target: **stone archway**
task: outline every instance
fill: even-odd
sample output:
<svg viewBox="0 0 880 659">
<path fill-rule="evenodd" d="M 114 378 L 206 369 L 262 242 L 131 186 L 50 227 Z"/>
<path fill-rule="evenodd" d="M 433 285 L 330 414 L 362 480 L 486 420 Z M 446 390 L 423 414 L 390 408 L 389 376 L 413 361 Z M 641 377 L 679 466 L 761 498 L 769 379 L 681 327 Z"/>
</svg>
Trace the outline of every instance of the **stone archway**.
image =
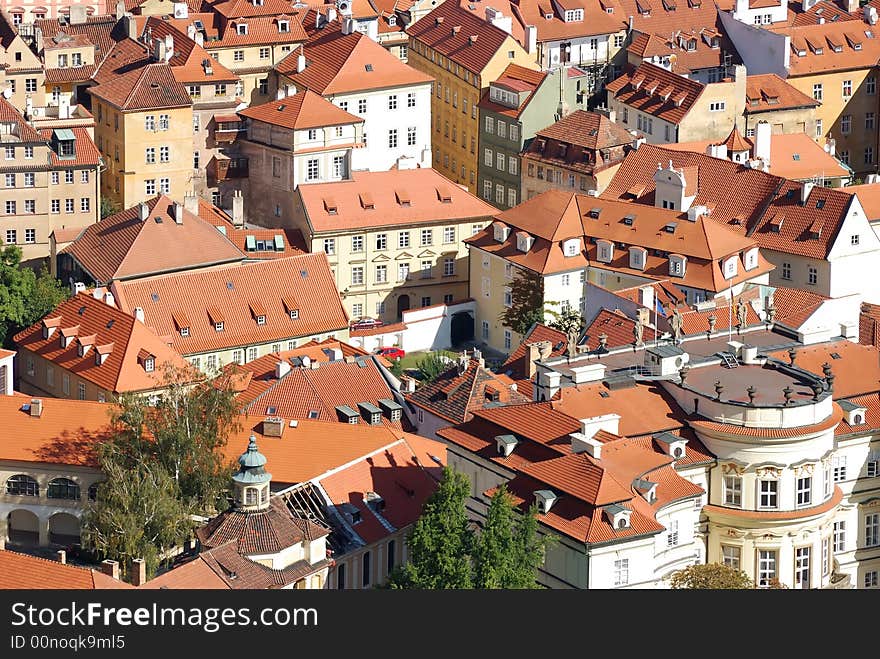
<svg viewBox="0 0 880 659">
<path fill-rule="evenodd" d="M 50 544 L 69 546 L 80 542 L 80 519 L 69 513 L 60 512 L 52 515 L 49 520 L 49 540 Z"/>
<path fill-rule="evenodd" d="M 474 319 L 470 312 L 465 311 L 454 313 L 451 320 L 450 341 L 451 345 L 457 346 L 474 338 Z"/>
<path fill-rule="evenodd" d="M 39 546 L 39 519 L 37 515 L 29 510 L 25 509 L 17 509 L 10 512 L 7 517 L 7 533 L 8 543 L 11 544 L 26 546 Z"/>
<path fill-rule="evenodd" d="M 400 320 L 402 319 L 402 313 L 410 309 L 411 307 L 411 302 L 409 294 L 403 294 L 398 297 L 397 302 L 397 319 Z"/>
</svg>

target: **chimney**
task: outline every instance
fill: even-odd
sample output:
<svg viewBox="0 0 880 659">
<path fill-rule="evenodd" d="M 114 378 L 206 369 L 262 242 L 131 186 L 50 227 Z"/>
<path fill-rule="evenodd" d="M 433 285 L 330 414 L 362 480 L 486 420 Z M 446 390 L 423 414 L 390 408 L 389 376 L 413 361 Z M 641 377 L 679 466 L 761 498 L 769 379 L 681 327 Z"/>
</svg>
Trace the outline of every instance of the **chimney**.
<svg viewBox="0 0 880 659">
<path fill-rule="evenodd" d="M 165 45 L 165 58 L 164 58 L 166 62 L 170 60 L 174 53 L 174 42 L 173 35 L 167 34 L 164 39 Z"/>
<path fill-rule="evenodd" d="M 524 357 L 526 361 L 524 372 L 528 380 L 532 380 L 536 372 L 535 361 L 540 359 L 539 343 L 531 343 L 526 345 L 526 351 Z"/>
<path fill-rule="evenodd" d="M 147 221 L 149 214 L 149 208 L 146 203 L 142 202 L 139 205 L 138 216 L 141 221 Z"/>
<path fill-rule="evenodd" d="M 477 42 L 478 36 L 479 35 L 471 35 L 468 37 L 468 41 L 469 45 L 473 45 Z"/>
<path fill-rule="evenodd" d="M 124 21 L 127 35 L 130 39 L 134 40 L 138 39 L 137 23 L 133 15 L 127 13 L 124 17 Z"/>
<path fill-rule="evenodd" d="M 809 181 L 804 181 L 801 189 L 800 202 L 802 206 L 806 204 L 810 194 L 815 184 Z"/>
<path fill-rule="evenodd" d="M 290 372 L 292 368 L 288 360 L 281 360 L 276 363 L 275 370 L 275 378 L 279 379 L 283 378 L 286 374 Z"/>
<path fill-rule="evenodd" d="M 55 560 L 62 564 L 66 564 L 66 551 L 62 549 L 55 552 Z"/>
<path fill-rule="evenodd" d="M 139 307 L 135 307 L 134 311 L 134 315 L 136 319 L 142 323 L 144 323 L 144 312 L 143 308 Z"/>
<path fill-rule="evenodd" d="M 301 73 L 306 67 L 306 57 L 302 54 L 297 55 L 297 73 Z"/>
<path fill-rule="evenodd" d="M 39 55 L 43 52 L 43 33 L 41 28 L 35 26 L 34 31 L 34 47 Z"/>
<path fill-rule="evenodd" d="M 125 16 L 125 4 L 124 0 L 118 0 L 115 6 L 115 16 L 117 21 L 121 19 Z"/>
<path fill-rule="evenodd" d="M 69 97 L 65 95 L 60 95 L 58 103 L 58 115 L 59 119 L 70 119 L 70 101 Z"/>
<path fill-rule="evenodd" d="M 351 34 L 354 30 L 354 20 L 350 17 L 346 17 L 342 19 L 341 33 L 346 35 Z"/>
<path fill-rule="evenodd" d="M 878 13 L 876 8 L 869 5 L 863 6 L 863 14 L 865 22 L 871 25 L 875 25 L 877 23 Z"/>
<path fill-rule="evenodd" d="M 106 559 L 101 562 L 100 567 L 102 573 L 114 579 L 119 580 L 119 565 L 118 561 L 110 559 Z"/>
<path fill-rule="evenodd" d="M 131 573 L 131 584 L 137 587 L 146 583 L 146 561 L 142 558 L 136 558 L 132 560 Z"/>
<path fill-rule="evenodd" d="M 485 367 L 485 362 L 483 357 L 481 351 L 475 348 L 472 354 L 472 358 L 478 361 L 480 367 Z"/>
<path fill-rule="evenodd" d="M 535 25 L 527 25 L 525 28 L 525 49 L 528 54 L 535 54 L 537 51 L 537 29 Z"/>
<path fill-rule="evenodd" d="M 243 204 L 243 198 L 241 190 L 235 190 L 234 193 L 232 203 L 232 221 L 234 226 L 238 228 L 243 228 L 244 224 L 243 215 L 244 211 Z"/>
<path fill-rule="evenodd" d="M 326 18 L 328 23 L 336 20 L 337 16 L 337 12 L 334 7 L 330 7 L 327 9 Z"/>
<path fill-rule="evenodd" d="M 175 223 L 179 225 L 183 225 L 183 217 L 184 205 L 179 202 L 174 202 L 173 206 L 174 218 Z"/>
<path fill-rule="evenodd" d="M 597 460 L 601 460 L 602 446 L 602 442 L 581 433 L 570 433 L 572 452 L 576 454 L 586 453 Z"/>
<path fill-rule="evenodd" d="M 154 61 L 161 63 L 166 61 L 166 45 L 164 40 L 158 38 L 153 40 L 152 45 L 152 56 Z"/>
<path fill-rule="evenodd" d="M 109 291 L 106 291 L 103 297 L 104 303 L 110 306 L 115 306 L 115 298 L 113 293 Z"/>
<path fill-rule="evenodd" d="M 190 190 L 184 197 L 184 208 L 189 212 L 193 214 L 198 215 L 199 208 L 198 197 L 194 192 L 195 191 Z"/>
<path fill-rule="evenodd" d="M 30 401 L 30 416 L 38 418 L 41 417 L 42 411 L 42 399 L 35 398 Z"/>
<path fill-rule="evenodd" d="M 639 302 L 642 306 L 654 311 L 654 290 L 652 286 L 649 285 L 640 287 L 639 292 Z"/>
<path fill-rule="evenodd" d="M 771 125 L 766 121 L 759 121 L 755 126 L 754 149 L 754 157 L 763 161 L 765 165 L 769 167 L 770 159 Z"/>
<path fill-rule="evenodd" d="M 282 437 L 283 430 L 285 425 L 285 420 L 280 417 L 266 417 L 263 422 L 262 434 L 267 437 Z"/>
<path fill-rule="evenodd" d="M 203 47 L 204 45 L 204 33 L 198 30 L 195 34 L 194 40 L 198 46 Z"/>
</svg>

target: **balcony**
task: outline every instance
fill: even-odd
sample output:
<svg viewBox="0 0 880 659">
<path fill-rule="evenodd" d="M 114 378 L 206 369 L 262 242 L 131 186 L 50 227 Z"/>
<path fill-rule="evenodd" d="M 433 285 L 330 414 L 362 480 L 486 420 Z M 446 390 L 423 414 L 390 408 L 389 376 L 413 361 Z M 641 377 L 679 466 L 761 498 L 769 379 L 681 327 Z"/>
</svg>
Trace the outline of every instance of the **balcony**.
<svg viewBox="0 0 880 659">
<path fill-rule="evenodd" d="M 224 159 L 212 158 L 208 168 L 208 173 L 210 178 L 218 182 L 234 179 L 247 178 L 249 174 L 248 158 L 236 158 Z"/>
<path fill-rule="evenodd" d="M 214 118 L 215 125 L 214 132 L 214 141 L 218 144 L 229 144 L 235 142 L 241 133 L 246 133 L 246 126 L 237 115 L 219 115 Z"/>
</svg>

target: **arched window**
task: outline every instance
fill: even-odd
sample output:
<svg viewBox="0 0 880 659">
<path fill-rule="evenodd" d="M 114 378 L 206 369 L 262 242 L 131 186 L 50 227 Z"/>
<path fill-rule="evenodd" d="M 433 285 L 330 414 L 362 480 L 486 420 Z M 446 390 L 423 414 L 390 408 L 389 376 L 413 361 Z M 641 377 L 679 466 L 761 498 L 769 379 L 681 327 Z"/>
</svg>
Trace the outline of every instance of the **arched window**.
<svg viewBox="0 0 880 659">
<path fill-rule="evenodd" d="M 6 492 L 9 494 L 24 496 L 39 496 L 39 485 L 36 480 L 27 475 L 19 474 L 11 477 L 7 480 Z"/>
<path fill-rule="evenodd" d="M 854 416 L 854 425 L 861 425 L 863 422 L 863 418 L 861 414 L 857 414 L 855 415 Z"/>
<path fill-rule="evenodd" d="M 96 482 L 91 485 L 88 489 L 87 495 L 90 501 L 95 501 L 97 497 L 97 493 L 100 482 Z"/>
<path fill-rule="evenodd" d="M 245 505 L 257 505 L 257 488 L 248 488 L 245 492 Z"/>
<path fill-rule="evenodd" d="M 617 527 L 620 529 L 627 528 L 628 524 L 627 519 L 623 517 L 621 517 L 618 522 Z"/>
<path fill-rule="evenodd" d="M 673 457 L 677 459 L 682 457 L 683 453 L 683 451 L 681 447 L 676 447 L 673 452 Z"/>
<path fill-rule="evenodd" d="M 79 500 L 80 496 L 80 486 L 71 480 L 66 478 L 57 478 L 49 482 L 47 493 L 48 498 L 53 499 Z"/>
</svg>

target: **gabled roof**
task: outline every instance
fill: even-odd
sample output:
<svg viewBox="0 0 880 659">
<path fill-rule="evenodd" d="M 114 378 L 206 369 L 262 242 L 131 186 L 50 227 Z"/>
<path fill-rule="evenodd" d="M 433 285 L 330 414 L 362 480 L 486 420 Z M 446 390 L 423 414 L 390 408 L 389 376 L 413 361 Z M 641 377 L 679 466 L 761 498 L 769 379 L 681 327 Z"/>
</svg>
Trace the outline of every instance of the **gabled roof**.
<svg viewBox="0 0 880 659">
<path fill-rule="evenodd" d="M 153 38 L 165 39 L 169 34 L 173 40 L 173 55 L 167 63 L 173 67 L 173 76 L 181 82 L 190 84 L 195 83 L 232 82 L 239 80 L 239 76 L 234 73 L 218 61 L 210 57 L 206 50 L 169 22 L 162 20 L 156 16 L 152 16 L 147 19 L 146 27 Z M 211 73 L 207 74 L 205 64 L 206 60 L 210 67 Z"/>
<path fill-rule="evenodd" d="M 166 63 L 155 63 L 127 72 L 89 89 L 89 93 L 124 111 L 141 111 L 146 110 L 185 107 L 191 106 L 192 102 L 185 86 L 175 78 L 172 68 Z"/>
<path fill-rule="evenodd" d="M 233 243 L 212 225 L 182 208 L 182 224 L 175 223 L 175 202 L 166 196 L 161 195 L 144 202 L 149 211 L 146 220 L 140 220 L 140 204 L 115 214 L 85 228 L 75 241 L 63 249 L 60 253 L 70 254 L 101 286 L 117 279 L 128 279 L 186 269 L 193 269 L 243 260 L 244 255 Z"/>
<path fill-rule="evenodd" d="M 115 282 L 112 288 L 121 309 L 131 311 L 136 307 L 144 308 L 145 322 L 164 336 L 171 336 L 175 348 L 182 354 L 188 355 L 333 332 L 346 329 L 348 321 L 324 252 L 229 266 L 218 269 L 188 272 L 154 279 Z M 181 337 L 172 319 L 175 312 L 184 312 L 192 323 L 188 337 Z M 261 299 L 267 313 L 264 325 L 257 325 L 248 305 L 254 299 Z M 283 302 L 285 296 L 297 300 L 302 304 L 297 319 L 292 319 Z M 217 311 L 223 317 L 224 331 L 216 331 L 210 313 Z M 309 304 L 309 300 L 321 300 L 322 304 Z"/>
<path fill-rule="evenodd" d="M 748 75 L 746 83 L 746 103 L 744 113 L 750 114 L 799 108 L 818 107 L 821 103 L 803 93 L 775 74 L 761 74 L 759 75 Z"/>
<path fill-rule="evenodd" d="M 499 370 L 507 374 L 514 380 L 520 380 L 526 377 L 526 366 L 523 360 L 527 358 L 527 345 L 543 341 L 549 341 L 551 346 L 551 356 L 559 356 L 566 353 L 568 338 L 565 333 L 542 324 L 535 324 L 526 334 L 519 345 L 508 356 L 506 360 Z"/>
<path fill-rule="evenodd" d="M 34 22 L 34 26 L 42 31 L 44 42 L 50 40 L 61 32 L 71 36 L 84 35 L 95 47 L 95 62 L 100 64 L 111 50 L 115 42 L 123 40 L 127 37 L 125 26 L 116 19 L 115 15 L 100 15 L 88 16 L 85 23 L 71 24 L 69 20 L 65 20 L 63 26 L 58 18 L 38 20 Z"/>
<path fill-rule="evenodd" d="M 71 565 L 8 550 L 0 549 L 0 589 L 32 590 L 43 589 L 65 589 L 82 590 L 105 589 L 119 589 L 132 588 L 129 584 L 117 580 L 96 570 Z"/>
<path fill-rule="evenodd" d="M 302 185 L 297 188 L 310 226 L 314 232 L 339 231 L 404 224 L 435 223 L 469 219 L 482 220 L 496 213 L 497 209 L 460 187 L 432 168 L 417 168 L 380 172 L 354 171 L 350 180 Z M 331 214 L 325 201 L 332 201 L 337 213 Z"/>
<path fill-rule="evenodd" d="M 880 58 L 880 37 L 876 28 L 860 20 L 806 24 L 801 26 L 767 26 L 770 31 L 790 36 L 791 46 L 789 69 L 789 77 L 793 77 L 825 72 L 859 69 L 873 67 Z M 836 53 L 831 43 L 840 46 L 840 51 Z"/>
<path fill-rule="evenodd" d="M 345 94 L 354 92 L 417 85 L 426 85 L 432 82 L 433 78 L 405 64 L 385 48 L 362 33 L 354 32 L 347 34 L 337 32 L 323 35 L 307 43 L 301 52 L 293 51 L 275 67 L 277 72 L 289 78 L 297 85 L 321 95 Z M 297 72 L 299 54 L 305 54 L 307 64 L 303 72 Z"/>
<path fill-rule="evenodd" d="M 478 360 L 469 358 L 464 369 L 458 364 L 441 374 L 433 381 L 418 388 L 415 392 L 408 395 L 407 399 L 411 404 L 424 409 L 452 423 L 460 423 L 471 419 L 471 411 L 487 406 L 526 403 L 532 400 L 514 390 L 497 376 L 480 364 Z"/>
<path fill-rule="evenodd" d="M 630 132 L 619 124 L 613 122 L 603 114 L 581 110 L 575 110 L 555 123 L 538 131 L 537 136 L 569 144 L 581 146 L 590 150 L 606 149 L 611 147 L 631 144 L 634 138 Z"/>
<path fill-rule="evenodd" d="M 319 127 L 362 123 L 364 120 L 343 110 L 310 90 L 306 89 L 283 99 L 243 109 L 238 112 L 241 116 L 254 120 L 289 129 L 300 130 Z"/>
<path fill-rule="evenodd" d="M 496 55 L 508 39 L 513 40 L 508 33 L 463 9 L 454 1 L 442 2 L 426 15 L 408 27 L 407 31 L 411 38 L 422 43 L 474 73 L 480 74 Z M 458 31 L 453 31 L 453 27 L 458 27 Z"/>
<path fill-rule="evenodd" d="M 844 188 L 845 191 L 858 196 L 859 201 L 865 213 L 866 218 L 873 223 L 880 221 L 880 183 L 873 183 L 871 184 L 851 185 Z"/>
<path fill-rule="evenodd" d="M 144 67 L 151 62 L 151 56 L 149 48 L 141 42 L 126 37 L 118 42 L 111 42 L 111 48 L 101 60 L 92 76 L 93 80 L 100 85 L 113 80 L 124 73 Z"/>
<path fill-rule="evenodd" d="M 59 367 L 110 392 L 119 393 L 134 391 L 146 391 L 161 388 L 163 369 L 166 364 L 182 370 L 188 370 L 188 363 L 151 329 L 127 313 L 84 292 L 63 302 L 50 313 L 51 318 L 61 318 L 60 331 L 55 331 L 47 338 L 43 338 L 43 320 L 16 334 L 13 338 L 19 350 L 26 350 L 37 355 Z M 147 372 L 138 360 L 139 353 L 145 350 L 155 357 L 155 371 Z M 76 328 L 74 340 L 66 347 L 62 347 L 59 336 L 66 328 Z M 91 337 L 90 348 L 82 356 L 78 356 L 78 342 L 85 337 Z M 96 353 L 100 349 L 110 352 L 103 363 L 97 363 Z"/>
<path fill-rule="evenodd" d="M 629 152 L 600 198 L 631 201 L 633 210 L 653 206 L 655 187 L 653 178 L 658 163 L 672 162 L 674 167 L 699 167 L 700 186 L 693 204 L 712 205 L 710 220 L 751 238 L 762 248 L 824 259 L 832 246 L 848 212 L 851 196 L 842 189 L 813 187 L 806 204 L 799 203 L 803 184 L 729 161 L 698 153 L 677 151 L 644 143 L 639 149 Z M 807 229 L 815 222 L 822 224 L 819 237 L 811 237 Z M 774 230 L 774 218 L 785 218 L 778 231 Z M 629 192 L 637 187 L 641 189 L 636 199 Z"/>
<path fill-rule="evenodd" d="M 642 62 L 635 71 L 624 74 L 606 85 L 606 89 L 619 102 L 639 111 L 659 118 L 674 124 L 680 123 L 692 108 L 707 86 L 695 80 L 691 80 L 648 62 Z M 653 89 L 653 93 L 647 93 Z"/>
<path fill-rule="evenodd" d="M 23 142 L 45 142 L 41 135 L 27 122 L 19 111 L 8 101 L 4 98 L 0 96 L 0 122 L 7 123 L 13 123 L 17 125 L 19 139 Z"/>
<path fill-rule="evenodd" d="M 89 165 L 96 166 L 103 164 L 102 157 L 87 128 L 74 127 L 70 129 L 75 141 L 75 158 L 66 157 L 62 158 L 51 148 L 49 154 L 51 165 L 57 167 L 65 167 Z M 38 134 L 47 142 L 51 143 L 53 133 L 58 129 L 40 129 Z"/>
<path fill-rule="evenodd" d="M 607 337 L 606 348 L 611 349 L 634 344 L 635 338 L 634 332 L 635 321 L 616 309 L 602 308 L 593 320 L 584 331 L 584 341 L 592 348 L 596 348 L 599 343 L 599 336 L 603 334 Z M 657 333 L 653 328 L 643 327 L 642 340 L 646 343 L 653 341 Z"/>
<path fill-rule="evenodd" d="M 668 35 L 680 30 L 698 29 L 709 26 L 716 26 L 718 11 L 728 11 L 734 8 L 735 0 L 720 0 L 716 3 L 705 0 L 679 0 L 667 3 L 660 0 L 614 0 L 613 4 L 615 14 L 620 13 L 625 19 L 633 15 L 633 26 L 636 30 L 662 35 Z"/>
</svg>

